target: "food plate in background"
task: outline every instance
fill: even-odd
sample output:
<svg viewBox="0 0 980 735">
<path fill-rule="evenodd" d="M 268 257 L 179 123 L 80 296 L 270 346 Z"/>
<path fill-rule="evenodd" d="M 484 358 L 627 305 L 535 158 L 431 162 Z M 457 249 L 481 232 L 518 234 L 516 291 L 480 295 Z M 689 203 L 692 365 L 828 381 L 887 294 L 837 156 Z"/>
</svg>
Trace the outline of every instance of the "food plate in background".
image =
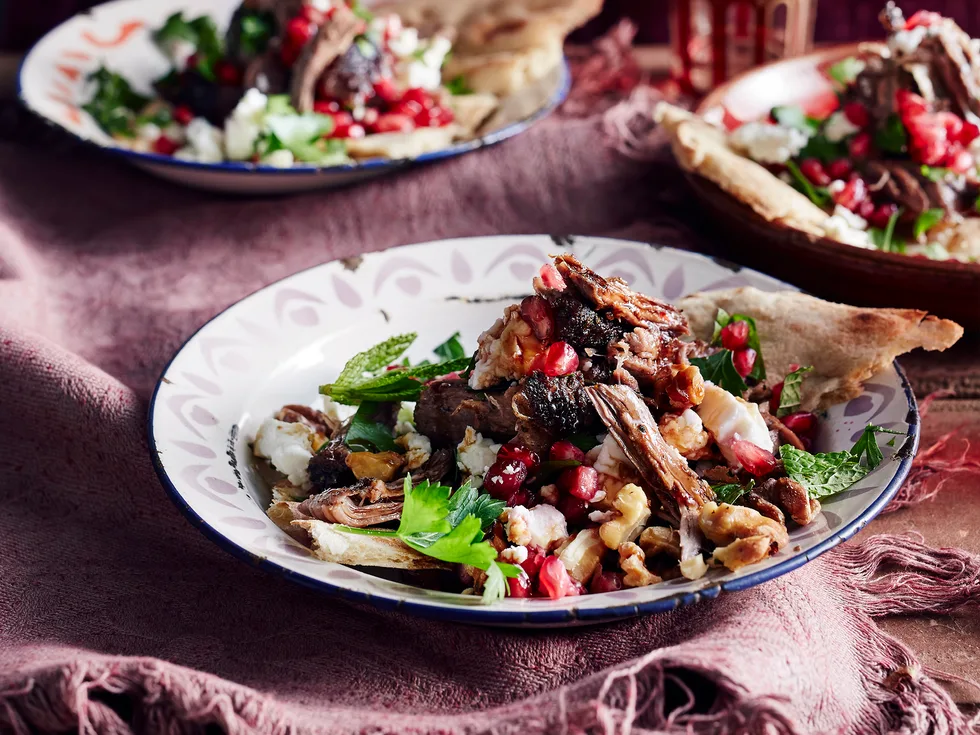
<svg viewBox="0 0 980 735">
<path fill-rule="evenodd" d="M 915 308 L 958 321 L 968 329 L 980 329 L 980 264 L 935 260 L 855 247 L 825 238 L 816 238 L 797 230 L 768 221 L 706 179 L 693 174 L 687 174 L 694 191 L 710 214 L 708 220 L 718 233 L 717 242 L 739 261 L 788 281 L 820 297 L 856 305 Z M 766 117 L 774 106 L 797 105 L 813 116 L 822 117 L 836 106 L 835 87 L 824 71 L 836 62 L 860 54 L 862 44 L 831 47 L 809 55 L 765 65 L 738 76 L 710 93 L 695 111 L 699 114 L 723 108 L 727 127 Z"/>
<path fill-rule="evenodd" d="M 256 469 L 248 443 L 262 420 L 287 403 L 309 403 L 317 399 L 317 386 L 338 374 L 348 356 L 394 334 L 417 331 L 419 338 L 408 356 L 414 360 L 458 330 L 466 347 L 473 347 L 481 331 L 499 317 L 504 307 L 528 291 L 532 277 L 552 252 L 572 252 L 591 268 L 626 279 L 635 290 L 672 301 L 691 292 L 746 285 L 770 291 L 792 288 L 770 277 L 691 253 L 638 243 L 599 238 L 549 238 L 545 236 L 501 236 L 431 242 L 319 265 L 270 285 L 225 310 L 192 336 L 164 369 L 152 397 L 148 425 L 151 458 L 165 488 L 192 523 L 225 550 L 246 561 L 320 591 L 433 618 L 482 624 L 549 627 L 591 623 L 665 610 L 754 586 L 793 570 L 855 534 L 890 501 L 907 474 L 918 443 L 918 414 L 910 386 L 896 364 L 871 379 L 859 397 L 831 409 L 814 446 L 822 451 L 847 450 L 870 422 L 902 433 L 892 446 L 881 446 L 886 461 L 850 489 L 822 503 L 823 511 L 810 525 L 790 532 L 790 543 L 777 555 L 737 573 L 714 570 L 698 581 L 677 579 L 646 587 L 553 600 L 509 598 L 487 606 L 480 597 L 429 590 L 399 582 L 388 570 L 380 577 L 366 570 L 320 561 L 265 516 L 271 490 Z"/>
<path fill-rule="evenodd" d="M 124 75 L 138 91 L 147 92 L 153 81 L 171 69 L 168 61 L 151 40 L 151 30 L 160 27 L 171 14 L 182 11 L 197 15 L 212 15 L 223 33 L 239 1 L 233 0 L 114 0 L 72 17 L 45 35 L 26 55 L 18 74 L 18 95 L 28 109 L 82 141 L 119 156 L 161 178 L 199 188 L 237 194 L 279 194 L 346 185 L 418 164 L 456 156 L 514 137 L 554 110 L 567 97 L 571 78 L 564 62 L 528 87 L 500 101 L 500 105 L 479 137 L 455 143 L 445 148 L 406 159 L 381 158 L 334 166 L 296 165 L 289 169 L 243 162 L 201 163 L 153 153 L 135 152 L 119 145 L 79 107 L 88 101 L 89 87 L 85 77 L 104 63 L 110 69 Z"/>
</svg>

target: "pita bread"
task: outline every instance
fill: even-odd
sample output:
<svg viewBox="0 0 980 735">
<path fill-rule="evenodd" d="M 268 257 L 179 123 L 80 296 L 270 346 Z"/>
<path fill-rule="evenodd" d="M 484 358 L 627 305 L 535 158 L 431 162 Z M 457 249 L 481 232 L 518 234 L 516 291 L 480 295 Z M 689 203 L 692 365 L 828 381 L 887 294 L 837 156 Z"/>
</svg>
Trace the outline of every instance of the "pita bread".
<svg viewBox="0 0 980 735">
<path fill-rule="evenodd" d="M 544 44 L 516 51 L 504 51 L 465 55 L 461 54 L 451 56 L 444 67 L 444 78 L 462 77 L 468 87 L 474 91 L 506 96 L 514 94 L 546 76 L 560 64 L 562 59 L 562 44 L 559 36 Z"/>
<path fill-rule="evenodd" d="M 947 250 L 957 258 L 971 258 L 980 260 L 980 218 L 967 218 L 953 230 L 946 246 Z"/>
<path fill-rule="evenodd" d="M 765 168 L 729 148 L 726 134 L 686 110 L 661 102 L 655 109 L 654 118 L 669 136 L 673 152 L 678 162 L 684 169 L 703 176 L 746 205 L 768 221 L 782 224 L 818 237 L 823 237 L 823 226 L 829 215 Z"/>
<path fill-rule="evenodd" d="M 457 124 L 451 124 L 440 127 L 418 128 L 408 133 L 385 133 L 370 135 L 358 139 L 352 138 L 347 140 L 347 153 L 351 158 L 360 159 L 382 157 L 393 159 L 414 158 L 423 154 L 446 148 L 462 130 Z"/>
<path fill-rule="evenodd" d="M 349 566 L 369 566 L 412 570 L 431 569 L 449 569 L 450 565 L 415 551 L 396 538 L 374 536 L 343 532 L 336 529 L 335 525 L 317 520 L 296 520 L 290 525 L 305 530 L 309 535 L 313 553 L 319 559 Z"/>
<path fill-rule="evenodd" d="M 449 102 L 454 114 L 455 120 L 462 130 L 462 136 L 467 137 L 472 136 L 493 113 L 497 109 L 499 101 L 496 95 L 485 93 L 474 93 L 462 95 L 454 95 L 450 97 Z"/>
<path fill-rule="evenodd" d="M 719 308 L 753 317 L 757 325 L 769 381 L 774 384 L 788 374 L 790 364 L 811 365 L 815 368 L 803 381 L 801 409 L 821 410 L 860 395 L 863 382 L 888 365 L 896 357 L 917 348 L 942 351 L 953 345 L 963 334 L 963 328 L 951 321 L 937 318 L 919 310 L 862 308 L 827 302 L 799 292 L 765 292 L 749 287 L 694 294 L 679 300 L 677 305 L 688 319 L 695 336 L 706 341 L 712 338 L 715 316 Z"/>
</svg>

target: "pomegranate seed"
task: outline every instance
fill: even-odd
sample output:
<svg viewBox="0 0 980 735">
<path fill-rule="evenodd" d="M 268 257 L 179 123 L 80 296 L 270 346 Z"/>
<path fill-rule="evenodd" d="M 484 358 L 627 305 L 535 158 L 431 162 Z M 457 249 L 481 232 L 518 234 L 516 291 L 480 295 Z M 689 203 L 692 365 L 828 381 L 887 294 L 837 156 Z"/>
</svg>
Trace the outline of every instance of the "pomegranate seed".
<svg viewBox="0 0 980 735">
<path fill-rule="evenodd" d="M 509 596 L 515 598 L 527 598 L 532 596 L 532 588 L 531 581 L 527 574 L 523 573 L 516 577 L 507 579 L 509 590 Z"/>
<path fill-rule="evenodd" d="M 851 157 L 856 158 L 863 158 L 867 157 L 870 151 L 872 140 L 870 134 L 862 132 L 854 136 L 848 143 L 848 147 Z"/>
<path fill-rule="evenodd" d="M 867 199 L 858 206 L 857 213 L 860 216 L 865 219 L 871 218 L 875 210 L 875 205 L 873 201 L 869 199 Z"/>
<path fill-rule="evenodd" d="M 185 64 L 185 69 L 196 69 L 201 60 L 200 54 L 194 53 L 187 57 Z"/>
<path fill-rule="evenodd" d="M 524 572 L 532 578 L 536 578 L 545 558 L 545 554 L 544 550 L 536 546 L 532 545 L 527 547 L 528 555 L 527 559 L 523 562 L 520 565 Z"/>
<path fill-rule="evenodd" d="M 550 556 L 543 561 L 538 577 L 538 587 L 540 592 L 552 599 L 559 599 L 566 596 L 573 596 L 579 593 L 573 581 L 568 574 L 567 570 L 559 558 L 555 556 Z"/>
<path fill-rule="evenodd" d="M 848 181 L 844 188 L 834 196 L 834 202 L 852 211 L 856 211 L 862 202 L 867 199 L 868 194 L 867 187 L 863 179 L 858 178 Z"/>
<path fill-rule="evenodd" d="M 397 113 L 390 113 L 379 115 L 376 121 L 372 126 L 372 132 L 379 133 L 402 132 L 409 132 L 415 128 L 415 124 L 411 116 Z"/>
<path fill-rule="evenodd" d="M 775 411 L 778 407 L 781 399 L 781 395 L 785 382 L 781 381 L 773 386 L 771 392 L 771 397 L 769 403 L 770 409 L 770 413 L 775 413 Z"/>
<path fill-rule="evenodd" d="M 549 347 L 545 355 L 542 371 L 549 377 L 556 377 L 570 374 L 579 368 L 579 358 L 572 346 L 566 342 L 556 342 Z"/>
<path fill-rule="evenodd" d="M 724 348 L 730 350 L 737 350 L 747 346 L 750 332 L 750 328 L 748 323 L 742 320 L 729 322 L 720 332 L 721 343 Z"/>
<path fill-rule="evenodd" d="M 898 206 L 893 203 L 885 203 L 874 208 L 874 211 L 867 218 L 870 224 L 874 226 L 882 229 L 886 228 L 890 219 L 894 213 L 898 211 Z"/>
<path fill-rule="evenodd" d="M 313 24 L 320 25 L 326 20 L 326 15 L 311 5 L 305 4 L 300 11 L 300 17 Z"/>
<path fill-rule="evenodd" d="M 732 356 L 733 364 L 737 372 L 744 378 L 751 373 L 757 357 L 757 352 L 753 349 L 747 347 L 734 352 Z"/>
<path fill-rule="evenodd" d="M 153 151 L 159 154 L 168 156 L 173 155 L 180 147 L 181 145 L 164 135 L 160 135 L 153 143 Z"/>
<path fill-rule="evenodd" d="M 363 126 L 358 123 L 353 123 L 348 125 L 336 125 L 330 136 L 334 138 L 353 139 L 365 138 L 366 132 Z"/>
<path fill-rule="evenodd" d="M 403 26 L 400 16 L 396 14 L 392 13 L 387 19 L 384 32 L 385 38 L 388 39 L 400 36 Z"/>
<path fill-rule="evenodd" d="M 936 122 L 942 124 L 946 132 L 947 139 L 954 141 L 958 140 L 963 133 L 964 121 L 954 113 L 948 112 L 940 112 L 935 114 L 935 118 Z"/>
<path fill-rule="evenodd" d="M 623 580 L 622 575 L 614 572 L 604 571 L 594 575 L 589 587 L 589 591 L 596 594 L 606 592 L 617 591 L 623 589 Z"/>
<path fill-rule="evenodd" d="M 374 94 L 384 102 L 390 104 L 397 102 L 402 97 L 392 81 L 387 78 L 381 78 L 374 83 Z"/>
<path fill-rule="evenodd" d="M 827 172 L 833 180 L 841 180 L 845 179 L 852 173 L 853 169 L 851 162 L 847 159 L 841 158 L 829 163 L 826 168 Z"/>
<path fill-rule="evenodd" d="M 549 450 L 549 460 L 554 461 L 570 461 L 585 462 L 585 453 L 569 441 L 562 440 L 554 443 Z"/>
<path fill-rule="evenodd" d="M 566 285 L 558 269 L 552 263 L 547 263 L 539 269 L 539 277 L 546 288 L 560 291 L 565 289 Z"/>
<path fill-rule="evenodd" d="M 575 497 L 590 502 L 595 499 L 600 490 L 598 472 L 591 467 L 580 465 L 576 467 L 564 470 L 559 478 L 559 487 L 566 492 Z"/>
<path fill-rule="evenodd" d="M 286 37 L 290 45 L 300 48 L 306 44 L 312 37 L 316 31 L 316 27 L 303 17 L 294 17 L 287 22 L 286 27 Z"/>
<path fill-rule="evenodd" d="M 800 162 L 799 167 L 804 176 L 813 183 L 819 186 L 827 186 L 831 181 L 830 177 L 819 160 L 814 158 L 807 158 Z"/>
<path fill-rule="evenodd" d="M 966 174 L 974 168 L 975 164 L 973 155 L 968 151 L 957 146 L 951 148 L 947 156 L 946 163 L 947 167 L 956 174 Z"/>
<path fill-rule="evenodd" d="M 497 456 L 497 461 L 504 460 L 515 460 L 524 464 L 529 473 L 533 473 L 540 465 L 540 459 L 537 453 L 520 444 L 510 442 L 501 446 Z"/>
<path fill-rule="evenodd" d="M 404 115 L 410 117 L 417 124 L 416 118 L 424 111 L 420 104 L 411 100 L 402 100 L 391 106 L 390 111 L 395 114 Z"/>
<path fill-rule="evenodd" d="M 784 425 L 799 436 L 809 436 L 817 426 L 817 417 L 811 412 L 801 411 L 785 416 L 781 420 Z"/>
<path fill-rule="evenodd" d="M 547 342 L 552 339 L 554 331 L 554 321 L 551 308 L 547 301 L 542 296 L 533 295 L 524 298 L 521 303 L 521 314 L 523 319 L 531 328 L 537 338 L 542 341 Z"/>
<path fill-rule="evenodd" d="M 406 90 L 402 98 L 403 101 L 418 103 L 420 109 L 428 109 L 434 107 L 436 103 L 432 95 L 422 88 L 411 88 Z"/>
<path fill-rule="evenodd" d="M 906 22 L 905 29 L 910 30 L 920 26 L 924 26 L 928 27 L 940 24 L 943 20 L 943 16 L 935 12 L 923 10 L 919 10 L 912 15 Z"/>
<path fill-rule="evenodd" d="M 556 507 L 565 517 L 568 523 L 577 524 L 584 524 L 588 519 L 588 514 L 589 510 L 587 501 L 569 494 L 564 494 L 559 500 Z"/>
<path fill-rule="evenodd" d="M 192 110 L 187 105 L 178 105 L 173 111 L 173 119 L 179 124 L 183 126 L 187 126 L 195 116 Z"/>
<path fill-rule="evenodd" d="M 790 363 L 789 368 L 789 372 L 794 372 L 800 369 L 800 364 L 796 363 Z"/>
<path fill-rule="evenodd" d="M 732 449 L 738 461 L 746 471 L 757 477 L 762 477 L 774 471 L 778 464 L 776 459 L 772 453 L 748 441 L 737 439 L 732 443 Z"/>
<path fill-rule="evenodd" d="M 292 67 L 296 62 L 303 48 L 292 43 L 287 39 L 280 49 L 280 58 L 284 66 L 288 68 Z"/>
<path fill-rule="evenodd" d="M 444 126 L 454 122 L 455 117 L 452 109 L 448 107 L 438 107 L 439 112 L 437 116 L 437 126 Z"/>
<path fill-rule="evenodd" d="M 844 105 L 843 109 L 843 113 L 848 120 L 854 125 L 863 129 L 867 127 L 870 121 L 870 116 L 868 111 L 864 104 L 860 102 L 854 101 Z"/>
<path fill-rule="evenodd" d="M 970 122 L 964 122 L 963 127 L 958 142 L 964 146 L 969 146 L 970 143 L 978 137 L 980 137 L 980 126 Z"/>
<path fill-rule="evenodd" d="M 340 112 L 341 108 L 339 102 L 332 100 L 318 100 L 314 102 L 313 107 L 314 112 L 321 114 L 330 115 Z"/>
<path fill-rule="evenodd" d="M 511 495 L 506 502 L 507 506 L 512 507 L 520 505 L 527 507 L 531 507 L 535 499 L 535 495 L 531 491 L 526 488 L 522 488 Z"/>
<path fill-rule="evenodd" d="M 488 470 L 484 479 L 484 485 L 491 496 L 500 500 L 508 500 L 520 490 L 528 474 L 528 468 L 524 463 L 517 460 L 498 459 Z"/>
<path fill-rule="evenodd" d="M 242 79 L 242 71 L 238 66 L 231 62 L 223 60 L 215 64 L 215 75 L 220 84 L 228 86 L 236 86 L 240 84 Z"/>
<path fill-rule="evenodd" d="M 446 123 L 441 122 L 445 119 L 446 110 L 438 105 L 430 108 L 424 109 L 415 117 L 416 124 L 420 127 L 438 127 Z M 452 122 L 452 117 L 450 113 L 448 122 Z"/>
<path fill-rule="evenodd" d="M 896 92 L 896 106 L 903 121 L 931 111 L 929 105 L 924 98 L 905 89 L 901 89 Z"/>
</svg>

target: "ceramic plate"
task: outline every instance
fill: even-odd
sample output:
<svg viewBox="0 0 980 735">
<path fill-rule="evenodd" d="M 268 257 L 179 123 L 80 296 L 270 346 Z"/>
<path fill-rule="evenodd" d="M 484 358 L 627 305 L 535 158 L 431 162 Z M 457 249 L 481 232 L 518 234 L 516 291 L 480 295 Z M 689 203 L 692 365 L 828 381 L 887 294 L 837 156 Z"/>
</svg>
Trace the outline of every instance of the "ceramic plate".
<svg viewBox="0 0 980 735">
<path fill-rule="evenodd" d="M 825 238 L 815 238 L 796 230 L 770 223 L 708 181 L 689 174 L 694 190 L 709 212 L 704 219 L 725 236 L 718 239 L 735 259 L 791 282 L 816 295 L 843 302 L 862 305 L 919 308 L 955 320 L 969 328 L 980 329 L 980 300 L 974 296 L 980 288 L 980 264 L 934 260 L 854 247 Z M 861 44 L 831 47 L 812 54 L 758 67 L 717 88 L 698 106 L 697 113 L 719 108 L 724 109 L 726 125 L 733 129 L 744 122 L 765 118 L 776 105 L 798 105 L 816 117 L 824 117 L 838 105 L 836 91 L 825 69 L 841 59 L 861 54 Z"/>
<path fill-rule="evenodd" d="M 869 421 L 903 433 L 893 446 L 881 446 L 888 460 L 861 482 L 823 505 L 823 513 L 808 527 L 791 532 L 787 549 L 764 563 L 736 573 L 714 570 L 698 581 L 674 580 L 656 586 L 556 600 L 510 599 L 487 606 L 477 597 L 423 590 L 357 569 L 319 561 L 265 517 L 270 490 L 255 470 L 248 445 L 260 422 L 286 404 L 317 401 L 317 386 L 336 377 L 348 357 L 394 334 L 417 331 L 420 335 L 409 356 L 417 360 L 458 329 L 467 348 L 475 348 L 477 336 L 501 315 L 503 308 L 529 292 L 532 277 L 550 253 L 570 251 L 600 273 L 618 275 L 640 291 L 671 301 L 693 291 L 748 285 L 771 291 L 788 287 L 770 277 L 695 254 L 638 243 L 598 238 L 549 238 L 545 236 L 500 236 L 425 243 L 317 266 L 270 285 L 227 309 L 193 335 L 165 368 L 152 397 L 149 419 L 149 440 L 154 464 L 166 490 L 192 523 L 223 548 L 245 560 L 320 591 L 446 620 L 503 625 L 554 626 L 601 621 L 668 609 L 753 586 L 793 570 L 856 533 L 889 501 L 907 474 L 918 440 L 918 418 L 913 395 L 902 372 L 895 365 L 870 380 L 863 395 L 831 410 L 815 446 L 823 451 L 848 449 Z"/>
<path fill-rule="evenodd" d="M 239 2 L 235 0 L 114 0 L 79 14 L 49 32 L 29 51 L 20 69 L 18 79 L 19 96 L 27 108 L 81 140 L 118 155 L 157 176 L 194 187 L 239 194 L 261 194 L 284 193 L 345 185 L 416 164 L 459 155 L 515 136 L 556 108 L 566 98 L 571 80 L 564 64 L 530 88 L 503 100 L 494 120 L 501 121 L 480 137 L 410 159 L 374 159 L 346 165 L 326 167 L 299 165 L 289 169 L 238 162 L 207 164 L 184 161 L 152 153 L 139 153 L 120 147 L 80 107 L 90 96 L 86 76 L 103 64 L 128 78 L 137 90 L 149 94 L 152 81 L 167 72 L 171 65 L 151 41 L 150 33 L 175 11 L 212 15 L 223 32 Z"/>
</svg>

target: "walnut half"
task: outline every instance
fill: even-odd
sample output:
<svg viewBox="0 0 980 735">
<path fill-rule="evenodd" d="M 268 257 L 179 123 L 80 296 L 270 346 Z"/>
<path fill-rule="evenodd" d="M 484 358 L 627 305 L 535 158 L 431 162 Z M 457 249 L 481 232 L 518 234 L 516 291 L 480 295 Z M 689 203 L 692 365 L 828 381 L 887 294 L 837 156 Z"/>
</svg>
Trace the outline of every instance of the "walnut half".
<svg viewBox="0 0 980 735">
<path fill-rule="evenodd" d="M 649 571 L 645 562 L 645 554 L 639 546 L 631 542 L 626 542 L 619 547 L 620 567 L 626 573 L 623 581 L 624 587 L 640 587 L 661 582 L 661 578 Z"/>
<path fill-rule="evenodd" d="M 611 549 L 619 549 L 622 544 L 633 541 L 637 536 L 651 514 L 650 503 L 646 494 L 638 485 L 630 483 L 620 489 L 613 501 L 613 507 L 620 514 L 615 518 L 600 525 L 599 534 L 604 544 Z"/>
</svg>

